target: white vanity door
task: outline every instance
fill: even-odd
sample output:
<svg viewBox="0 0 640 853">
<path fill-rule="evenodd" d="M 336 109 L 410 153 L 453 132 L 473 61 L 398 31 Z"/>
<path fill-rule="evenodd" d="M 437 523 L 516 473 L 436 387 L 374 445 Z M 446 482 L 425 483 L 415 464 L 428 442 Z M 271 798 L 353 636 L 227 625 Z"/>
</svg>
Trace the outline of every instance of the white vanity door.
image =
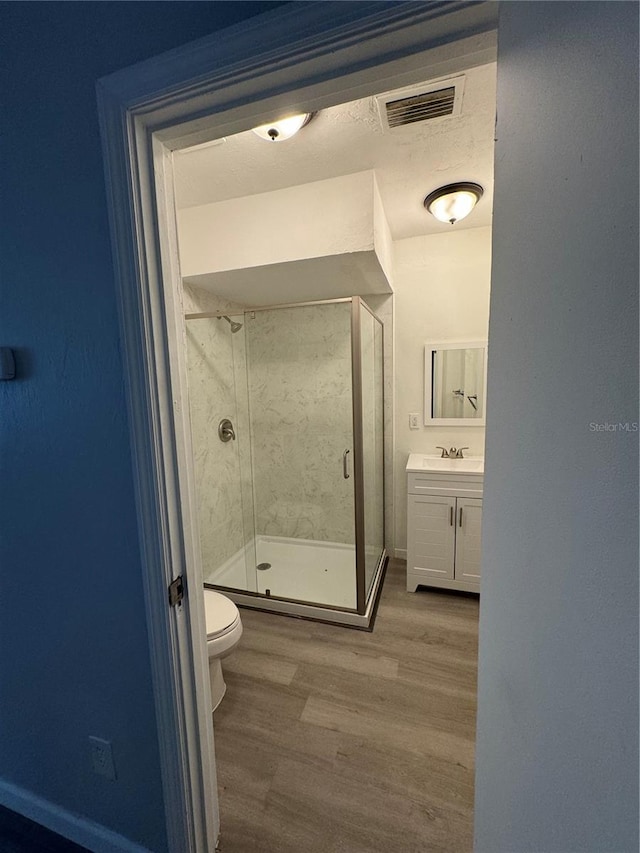
<svg viewBox="0 0 640 853">
<path fill-rule="evenodd" d="M 455 574 L 456 580 L 480 583 L 482 499 L 457 498 Z"/>
<path fill-rule="evenodd" d="M 456 499 L 448 497 L 415 495 L 408 495 L 408 566 L 429 577 L 454 580 L 455 531 Z"/>
</svg>

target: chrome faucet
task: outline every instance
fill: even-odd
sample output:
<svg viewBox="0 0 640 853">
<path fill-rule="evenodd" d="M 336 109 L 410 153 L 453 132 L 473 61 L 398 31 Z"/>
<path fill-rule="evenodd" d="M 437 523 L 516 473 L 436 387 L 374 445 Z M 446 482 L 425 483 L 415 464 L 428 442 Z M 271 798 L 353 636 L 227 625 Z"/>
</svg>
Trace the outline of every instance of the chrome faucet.
<svg viewBox="0 0 640 853">
<path fill-rule="evenodd" d="M 460 459 L 464 458 L 463 453 L 464 450 L 469 449 L 468 447 L 462 447 L 460 448 L 452 447 L 448 450 L 444 447 L 440 446 L 436 446 L 436 449 L 442 449 L 441 458 L 456 458 Z"/>
</svg>

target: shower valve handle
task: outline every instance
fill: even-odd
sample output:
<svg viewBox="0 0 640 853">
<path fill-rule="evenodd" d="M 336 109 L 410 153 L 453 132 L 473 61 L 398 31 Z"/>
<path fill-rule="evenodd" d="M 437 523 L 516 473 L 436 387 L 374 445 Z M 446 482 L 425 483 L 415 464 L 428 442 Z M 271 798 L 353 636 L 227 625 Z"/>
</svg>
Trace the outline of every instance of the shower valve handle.
<svg viewBox="0 0 640 853">
<path fill-rule="evenodd" d="M 218 426 L 218 435 L 221 441 L 225 443 L 236 438 L 234 427 L 230 419 L 225 418 L 221 420 Z"/>
</svg>

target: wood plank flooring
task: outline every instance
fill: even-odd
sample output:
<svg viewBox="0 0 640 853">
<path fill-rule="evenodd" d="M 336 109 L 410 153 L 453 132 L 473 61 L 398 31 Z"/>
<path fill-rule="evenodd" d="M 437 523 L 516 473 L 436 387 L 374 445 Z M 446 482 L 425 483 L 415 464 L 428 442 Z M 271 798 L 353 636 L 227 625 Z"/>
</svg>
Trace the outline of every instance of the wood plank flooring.
<svg viewBox="0 0 640 853">
<path fill-rule="evenodd" d="M 238 649 L 223 664 L 228 691 L 214 718 L 221 815 L 221 853 L 465 853 L 472 849 L 473 771 L 475 734 L 478 596 L 431 591 L 405 592 L 405 562 L 390 562 L 373 634 L 243 609 L 244 636 Z"/>
</svg>

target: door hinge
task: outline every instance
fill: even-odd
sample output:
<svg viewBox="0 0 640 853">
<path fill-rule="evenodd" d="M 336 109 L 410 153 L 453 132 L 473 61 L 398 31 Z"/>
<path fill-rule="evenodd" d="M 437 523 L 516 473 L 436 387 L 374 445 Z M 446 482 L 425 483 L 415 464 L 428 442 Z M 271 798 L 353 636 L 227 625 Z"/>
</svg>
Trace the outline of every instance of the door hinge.
<svg viewBox="0 0 640 853">
<path fill-rule="evenodd" d="M 177 576 L 168 587 L 168 597 L 170 606 L 174 607 L 181 603 L 184 597 L 184 584 L 182 576 Z"/>
</svg>

